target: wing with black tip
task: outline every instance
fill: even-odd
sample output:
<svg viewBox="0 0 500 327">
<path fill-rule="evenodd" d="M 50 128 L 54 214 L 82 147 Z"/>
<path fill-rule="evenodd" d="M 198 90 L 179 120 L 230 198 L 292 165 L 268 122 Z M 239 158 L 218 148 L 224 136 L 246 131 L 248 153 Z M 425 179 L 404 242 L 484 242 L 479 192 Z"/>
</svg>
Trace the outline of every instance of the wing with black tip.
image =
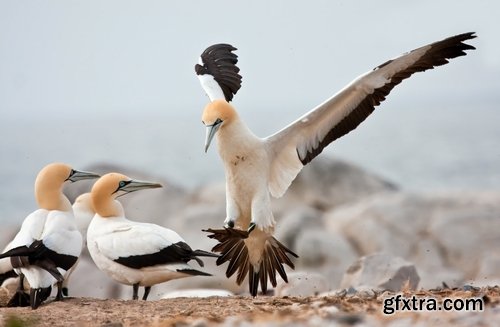
<svg viewBox="0 0 500 327">
<path fill-rule="evenodd" d="M 195 65 L 195 71 L 203 88 L 211 101 L 218 99 L 224 99 L 229 103 L 241 87 L 242 78 L 239 74 L 239 69 L 236 65 L 238 61 L 237 56 L 233 51 L 238 49 L 228 44 L 216 44 L 207 48 L 200 56 L 199 63 Z"/>
</svg>

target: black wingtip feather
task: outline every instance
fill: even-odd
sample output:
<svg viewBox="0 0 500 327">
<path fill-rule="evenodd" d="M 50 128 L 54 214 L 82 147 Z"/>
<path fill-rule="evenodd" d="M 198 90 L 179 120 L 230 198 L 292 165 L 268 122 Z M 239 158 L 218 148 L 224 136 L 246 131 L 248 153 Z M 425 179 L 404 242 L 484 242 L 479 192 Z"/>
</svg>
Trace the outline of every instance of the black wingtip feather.
<svg viewBox="0 0 500 327">
<path fill-rule="evenodd" d="M 335 140 L 343 136 L 353 130 L 371 114 L 374 110 L 386 97 L 396 85 L 400 84 L 403 80 L 408 78 L 415 73 L 424 71 L 447 64 L 450 59 L 466 55 L 466 50 L 474 50 L 475 47 L 463 42 L 476 38 L 475 32 L 469 32 L 450 37 L 424 46 L 429 48 L 418 60 L 404 69 L 396 73 L 391 77 L 390 82 L 381 87 L 376 89 L 366 97 L 347 115 L 326 134 L 316 147 L 310 150 L 303 156 L 298 155 L 303 165 L 307 164 L 319 154 L 322 152 L 325 147 Z M 380 69 L 392 63 L 395 60 L 390 60 L 374 68 L 374 70 Z M 417 49 L 409 52 L 416 51 Z"/>
<path fill-rule="evenodd" d="M 230 102 L 241 87 L 242 79 L 241 75 L 239 75 L 239 69 L 236 65 L 238 61 L 238 56 L 232 52 L 238 49 L 228 44 L 214 44 L 206 49 L 201 55 L 201 59 L 204 65 L 196 64 L 195 67 L 195 71 L 197 75 L 202 75 L 207 74 L 212 75 L 223 91 L 226 101 Z"/>
</svg>

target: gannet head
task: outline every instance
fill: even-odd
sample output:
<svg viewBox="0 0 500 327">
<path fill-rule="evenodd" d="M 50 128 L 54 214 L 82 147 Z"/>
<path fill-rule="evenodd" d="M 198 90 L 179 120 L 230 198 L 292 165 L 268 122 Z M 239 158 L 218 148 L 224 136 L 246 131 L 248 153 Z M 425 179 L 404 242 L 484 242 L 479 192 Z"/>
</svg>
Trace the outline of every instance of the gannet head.
<svg viewBox="0 0 500 327">
<path fill-rule="evenodd" d="M 48 210 L 67 210 L 69 201 L 67 199 L 62 193 L 63 184 L 68 181 L 73 182 L 81 180 L 98 178 L 99 175 L 89 172 L 80 171 L 73 169 L 69 165 L 62 163 L 51 163 L 44 167 L 38 174 L 35 183 L 35 197 L 39 207 Z"/>
<path fill-rule="evenodd" d="M 144 189 L 153 188 L 159 188 L 163 186 L 161 184 L 141 181 L 136 181 L 122 174 L 116 173 L 108 173 L 100 178 L 93 186 L 91 192 L 91 197 L 93 206 L 96 213 L 103 217 L 117 216 L 122 211 L 121 206 L 115 199 L 118 197 L 126 194 Z"/>
<path fill-rule="evenodd" d="M 237 118 L 237 112 L 229 103 L 224 100 L 218 99 L 220 100 L 215 100 L 208 104 L 203 111 L 202 120 L 203 123 L 206 127 L 205 152 L 207 151 L 213 138 L 219 129 L 227 126 L 233 121 Z"/>
</svg>

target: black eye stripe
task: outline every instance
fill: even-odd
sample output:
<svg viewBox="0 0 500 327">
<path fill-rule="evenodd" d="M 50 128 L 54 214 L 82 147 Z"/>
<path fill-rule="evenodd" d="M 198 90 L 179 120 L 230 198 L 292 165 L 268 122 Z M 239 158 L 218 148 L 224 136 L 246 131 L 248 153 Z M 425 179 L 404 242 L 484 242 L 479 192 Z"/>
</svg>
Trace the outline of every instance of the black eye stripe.
<svg viewBox="0 0 500 327">
<path fill-rule="evenodd" d="M 118 187 L 113 193 L 113 194 L 117 192 L 121 189 L 124 188 L 124 187 L 132 182 L 131 180 L 127 181 L 123 180 L 119 182 Z"/>
</svg>

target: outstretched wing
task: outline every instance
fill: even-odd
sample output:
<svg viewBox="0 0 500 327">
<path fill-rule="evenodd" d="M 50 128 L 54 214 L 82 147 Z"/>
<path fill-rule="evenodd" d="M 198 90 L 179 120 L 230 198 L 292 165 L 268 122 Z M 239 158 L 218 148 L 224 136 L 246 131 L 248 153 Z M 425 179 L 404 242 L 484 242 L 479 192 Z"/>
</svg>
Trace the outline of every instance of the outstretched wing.
<svg viewBox="0 0 500 327">
<path fill-rule="evenodd" d="M 360 76 L 335 95 L 280 131 L 266 138 L 269 153 L 272 159 L 272 168 L 269 189 L 272 195 L 278 197 L 282 195 L 302 168 L 319 154 L 328 144 L 353 130 L 373 112 L 375 108 L 382 102 L 394 87 L 413 74 L 446 64 L 453 58 L 466 55 L 466 50 L 474 50 L 473 46 L 464 43 L 464 41 L 475 38 L 476 34 L 472 32 L 458 35 L 421 47 L 382 64 L 370 71 Z"/>
<path fill-rule="evenodd" d="M 238 49 L 228 44 L 216 44 L 207 48 L 202 54 L 199 60 L 199 63 L 195 65 L 195 71 L 203 88 L 211 101 L 218 99 L 224 99 L 229 103 L 241 87 L 241 82 L 242 78 L 239 74 L 239 69 L 236 65 L 238 61 L 237 55 L 231 52 Z"/>
</svg>

